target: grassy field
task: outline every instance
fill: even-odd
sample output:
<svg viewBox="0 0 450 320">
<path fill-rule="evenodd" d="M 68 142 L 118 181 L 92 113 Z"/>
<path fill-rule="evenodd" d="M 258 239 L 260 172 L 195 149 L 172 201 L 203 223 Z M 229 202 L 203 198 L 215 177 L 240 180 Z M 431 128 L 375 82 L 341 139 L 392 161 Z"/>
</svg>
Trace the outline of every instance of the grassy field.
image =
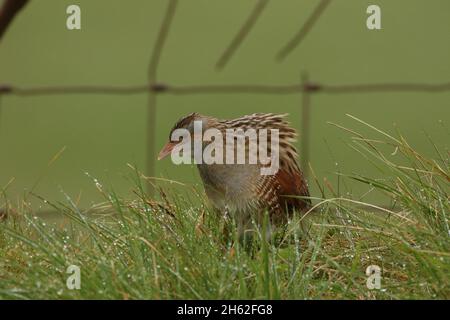
<svg viewBox="0 0 450 320">
<path fill-rule="evenodd" d="M 296 217 L 284 228 L 277 231 L 269 241 L 262 236 L 267 225 L 255 226 L 255 236 L 251 246 L 243 247 L 235 238 L 235 228 L 231 225 L 229 235 L 223 236 L 224 223 L 209 211 L 203 193 L 188 186 L 179 186 L 184 192 L 173 192 L 176 181 L 151 180 L 158 186 L 159 196 L 154 198 L 147 195 L 144 186 L 147 182 L 137 170 L 129 168 L 129 177 L 132 182 L 133 196 L 124 197 L 93 177 L 90 181 L 105 200 L 88 210 L 80 210 L 76 200 L 65 194 L 66 201 L 55 203 L 29 193 L 26 197 L 37 197 L 43 207 L 51 209 L 64 219 L 39 219 L 25 198 L 19 207 L 8 201 L 9 218 L 0 224 L 0 298 L 27 299 L 33 298 L 94 299 L 227 299 L 232 298 L 255 299 L 450 299 L 450 211 L 449 196 L 450 166 L 448 150 L 435 149 L 434 158 L 427 157 L 414 150 L 401 134 L 393 136 L 353 118 L 372 133 L 368 138 L 358 130 L 340 127 L 349 137 L 346 142 L 356 151 L 355 156 L 383 173 L 383 179 L 375 179 L 363 175 L 339 176 L 341 183 L 352 180 L 389 200 L 390 207 L 379 207 L 351 194 L 341 193 L 339 186 L 313 176 L 311 180 L 321 192 L 313 198 L 314 209 L 303 218 Z M 81 271 L 81 290 L 69 290 L 66 286 L 68 265 L 78 265 Z M 366 268 L 374 264 L 381 268 L 381 288 L 368 290 Z"/>
</svg>

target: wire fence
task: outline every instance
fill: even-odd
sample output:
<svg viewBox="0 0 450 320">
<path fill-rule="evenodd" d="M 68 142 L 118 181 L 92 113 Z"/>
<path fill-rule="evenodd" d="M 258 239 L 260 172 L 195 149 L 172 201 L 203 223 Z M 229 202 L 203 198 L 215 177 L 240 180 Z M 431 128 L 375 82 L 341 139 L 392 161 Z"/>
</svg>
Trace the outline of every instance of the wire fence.
<svg viewBox="0 0 450 320">
<path fill-rule="evenodd" d="M 450 92 L 450 82 L 434 84 L 428 83 L 378 83 L 366 84 L 360 83 L 352 84 L 334 85 L 312 82 L 307 72 L 303 73 L 298 83 L 283 85 L 238 84 L 212 85 L 205 84 L 180 86 L 158 82 L 158 70 L 166 41 L 169 35 L 172 23 L 176 15 L 179 0 L 168 0 L 167 8 L 151 53 L 148 69 L 148 84 L 133 86 L 88 85 L 70 86 L 20 87 L 8 84 L 0 85 L 0 120 L 1 118 L 1 100 L 2 96 L 10 95 L 21 96 L 87 94 L 100 94 L 123 95 L 148 94 L 147 126 L 146 135 L 147 142 L 145 174 L 149 177 L 155 177 L 156 134 L 155 129 L 156 125 L 157 97 L 162 94 L 171 95 L 228 94 L 302 95 L 301 104 L 301 145 L 302 165 L 307 176 L 310 154 L 310 117 L 312 106 L 312 96 L 319 94 L 353 94 L 395 92 L 420 92 L 434 94 L 444 92 Z M 217 70 L 223 70 L 248 36 L 267 6 L 269 0 L 258 0 L 255 6 L 235 36 L 219 58 L 216 64 Z M 286 45 L 282 47 L 275 58 L 281 61 L 297 48 L 313 29 L 333 0 L 320 0 L 316 7 L 299 30 Z"/>
</svg>

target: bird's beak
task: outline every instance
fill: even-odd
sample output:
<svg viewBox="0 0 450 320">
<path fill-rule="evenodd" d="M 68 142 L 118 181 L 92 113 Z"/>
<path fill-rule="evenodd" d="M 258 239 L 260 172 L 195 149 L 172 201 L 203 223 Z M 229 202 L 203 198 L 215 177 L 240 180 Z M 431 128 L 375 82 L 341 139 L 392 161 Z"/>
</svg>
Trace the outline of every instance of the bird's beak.
<svg viewBox="0 0 450 320">
<path fill-rule="evenodd" d="M 172 142 L 169 141 L 162 149 L 159 154 L 158 156 L 158 160 L 160 160 L 164 158 L 170 154 L 173 149 L 176 145 L 176 143 Z"/>
</svg>

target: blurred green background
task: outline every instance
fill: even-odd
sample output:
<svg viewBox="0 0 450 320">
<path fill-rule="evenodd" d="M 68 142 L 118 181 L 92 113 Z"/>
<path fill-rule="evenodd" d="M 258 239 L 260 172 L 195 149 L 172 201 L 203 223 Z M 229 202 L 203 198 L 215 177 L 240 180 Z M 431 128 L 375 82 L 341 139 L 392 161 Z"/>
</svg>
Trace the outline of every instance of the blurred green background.
<svg viewBox="0 0 450 320">
<path fill-rule="evenodd" d="M 225 70 L 219 72 L 214 69 L 216 61 L 238 30 L 255 4 L 255 0 L 188 0 L 180 1 L 159 69 L 159 82 L 181 85 L 200 84 L 288 84 L 300 82 L 301 71 L 308 71 L 313 81 L 329 84 L 390 82 L 414 82 L 437 83 L 450 81 L 450 0 L 334 0 L 319 22 L 301 45 L 282 63 L 275 62 L 275 54 L 295 34 L 316 5 L 318 0 L 287 0 L 271 1 L 255 27 Z M 147 95 L 84 95 L 80 94 L 32 97 L 5 96 L 1 98 L 0 141 L 0 189 L 15 177 L 7 192 L 8 197 L 15 202 L 38 181 L 35 192 L 53 201 L 65 199 L 61 189 L 76 199 L 80 195 L 83 206 L 99 201 L 100 197 L 86 171 L 124 196 L 130 193 L 133 185 L 124 177 L 131 173 L 126 163 L 136 164 L 142 170 L 145 166 Z M 33 0 L 17 17 L 0 43 L 0 83 L 28 86 L 92 84 L 137 85 L 146 83 L 149 58 L 167 4 L 167 0 L 78 0 Z M 424 131 L 432 136 L 438 146 L 448 147 L 448 121 L 450 114 L 450 93 L 392 93 L 317 95 L 312 98 L 311 162 L 318 175 L 336 183 L 336 171 L 380 176 L 371 165 L 347 146 L 348 135 L 329 125 L 327 121 L 364 129 L 344 115 L 349 113 L 391 133 L 396 125 L 417 149 L 427 154 L 434 154 Z M 179 117 L 194 111 L 219 117 L 231 118 L 255 112 L 288 112 L 292 123 L 299 129 L 301 121 L 300 95 L 276 96 L 248 94 L 232 95 L 209 95 L 181 96 L 162 95 L 158 97 L 156 146 L 159 150 L 165 142 L 170 129 Z M 197 171 L 191 166 L 175 166 L 167 160 L 157 164 L 157 175 L 195 184 L 199 183 Z M 71 4 L 80 5 L 82 12 L 82 31 L 66 30 L 66 7 Z M 366 8 L 372 3 L 382 8 L 382 31 L 369 31 L 366 27 Z M 349 192 L 364 193 L 365 189 L 357 185 L 348 184 Z M 48 163 L 65 146 L 65 152 L 48 168 Z"/>
</svg>

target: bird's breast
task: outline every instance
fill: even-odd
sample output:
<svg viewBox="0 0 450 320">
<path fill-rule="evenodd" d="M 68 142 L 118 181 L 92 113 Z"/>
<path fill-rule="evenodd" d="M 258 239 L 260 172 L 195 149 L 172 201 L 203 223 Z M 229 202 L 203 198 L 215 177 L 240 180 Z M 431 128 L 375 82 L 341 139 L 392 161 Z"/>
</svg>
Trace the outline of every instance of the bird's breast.
<svg viewBox="0 0 450 320">
<path fill-rule="evenodd" d="M 260 178 L 260 169 L 257 165 L 241 164 L 227 165 L 229 164 L 216 164 L 208 165 L 199 163 L 198 167 L 200 175 L 204 185 L 207 196 L 217 208 L 222 208 L 226 206 L 231 209 L 237 210 L 241 210 L 250 205 L 255 199 L 256 184 Z"/>
</svg>

